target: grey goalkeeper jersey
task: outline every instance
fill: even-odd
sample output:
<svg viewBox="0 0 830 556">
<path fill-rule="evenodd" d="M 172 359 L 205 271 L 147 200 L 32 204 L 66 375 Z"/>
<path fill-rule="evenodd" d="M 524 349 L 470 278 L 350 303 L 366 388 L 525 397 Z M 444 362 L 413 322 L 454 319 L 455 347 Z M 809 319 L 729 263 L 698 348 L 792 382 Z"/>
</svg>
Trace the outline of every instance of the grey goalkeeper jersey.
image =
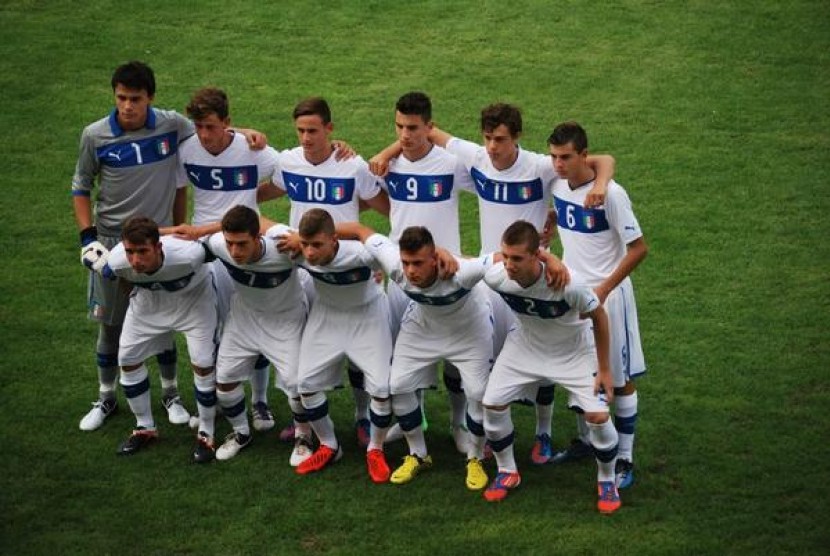
<svg viewBox="0 0 830 556">
<path fill-rule="evenodd" d="M 188 119 L 175 111 L 161 110 L 150 107 L 144 128 L 133 131 L 123 130 L 118 123 L 115 109 L 110 115 L 87 126 L 81 136 L 79 155 L 72 184 L 73 195 L 90 196 L 97 177 L 98 190 L 94 205 L 94 218 L 100 234 L 107 236 L 118 236 L 125 220 L 138 214 L 151 218 L 161 226 L 172 225 L 172 209 L 177 187 L 177 154 L 179 143 L 194 133 L 194 126 Z"/>
</svg>

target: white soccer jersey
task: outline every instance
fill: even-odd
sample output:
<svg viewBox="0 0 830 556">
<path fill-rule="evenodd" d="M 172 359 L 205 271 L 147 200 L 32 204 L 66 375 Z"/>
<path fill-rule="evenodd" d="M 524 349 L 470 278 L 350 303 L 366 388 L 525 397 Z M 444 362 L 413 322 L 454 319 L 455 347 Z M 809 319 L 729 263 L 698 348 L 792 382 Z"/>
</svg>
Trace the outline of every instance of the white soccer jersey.
<svg viewBox="0 0 830 556">
<path fill-rule="evenodd" d="M 244 135 L 236 133 L 228 147 L 217 155 L 210 154 L 195 136 L 182 143 L 179 152 L 179 178 L 181 183 L 188 182 L 194 187 L 194 212 L 192 222 L 197 225 L 220 221 L 227 211 L 237 205 L 244 205 L 258 212 L 256 197 L 257 186 L 261 183 L 269 182 L 277 166 L 278 151 L 269 146 L 261 150 L 251 150 Z"/>
<path fill-rule="evenodd" d="M 609 182 L 604 206 L 596 208 L 584 208 L 584 200 L 594 184 L 593 180 L 572 189 L 566 179 L 557 179 L 553 187 L 554 202 L 557 213 L 557 223 L 559 235 L 563 246 L 563 263 L 583 275 L 590 286 L 597 286 L 615 270 L 626 253 L 627 245 L 644 235 L 632 209 L 631 202 L 625 190 L 613 180 Z"/>
<path fill-rule="evenodd" d="M 172 225 L 172 209 L 177 185 L 177 154 L 180 142 L 194 132 L 193 124 L 175 111 L 163 110 L 149 107 L 144 128 L 126 131 L 120 127 L 115 109 L 110 115 L 87 126 L 82 133 L 78 160 L 72 182 L 72 194 L 79 196 L 90 196 L 97 177 L 99 189 L 95 204 L 95 220 L 100 235 L 118 237 L 124 220 L 138 214 L 151 218 L 161 226 Z"/>
<path fill-rule="evenodd" d="M 586 333 L 590 330 L 590 321 L 580 318 L 580 313 L 588 313 L 599 307 L 599 300 L 591 288 L 587 286 L 575 272 L 571 272 L 571 283 L 562 290 L 553 290 L 547 285 L 544 270 L 537 281 L 526 289 L 509 278 L 503 264 L 499 263 L 492 267 L 485 275 L 485 282 L 504 299 L 518 318 L 519 326 L 516 332 L 522 335 L 527 345 L 531 346 L 539 353 L 543 353 L 552 363 L 565 362 L 578 353 L 593 349 L 593 344 Z"/>
<path fill-rule="evenodd" d="M 508 226 L 519 219 L 531 222 L 540 232 L 544 225 L 550 205 L 551 186 L 557 175 L 548 156 L 519 149 L 518 158 L 512 166 L 505 170 L 498 170 L 493 166 L 484 146 L 454 137 L 447 143 L 447 149 L 458 157 L 468 169 L 474 181 L 479 201 L 479 216 L 482 254 L 500 250 L 501 236 Z"/>
<path fill-rule="evenodd" d="M 176 293 L 186 293 L 197 288 L 209 278 L 209 271 L 204 264 L 207 253 L 202 243 L 183 240 L 170 236 L 163 236 L 161 240 L 164 257 L 161 267 L 152 274 L 140 273 L 133 270 L 128 261 L 123 242 L 115 246 L 111 251 L 106 265 L 113 274 L 134 284 L 138 289 L 136 296 L 166 296 Z M 106 267 L 104 272 L 108 273 Z"/>
<path fill-rule="evenodd" d="M 486 271 L 492 264 L 492 256 L 484 256 L 477 259 L 459 259 L 459 270 L 449 279 L 438 279 L 426 288 L 421 288 L 410 283 L 405 276 L 401 262 L 399 249 L 390 239 L 375 233 L 366 242 L 365 247 L 372 256 L 379 261 L 385 273 L 396 283 L 409 298 L 417 303 L 419 312 L 434 326 L 441 328 L 463 329 L 469 323 L 469 317 L 487 313 L 478 313 L 479 309 L 483 309 L 487 301 L 481 298 L 479 293 L 472 295 L 475 285 L 483 278 Z"/>
<path fill-rule="evenodd" d="M 331 156 L 322 163 L 315 165 L 306 160 L 301 146 L 279 153 L 279 167 L 272 177 L 272 182 L 287 193 L 291 201 L 290 224 L 294 228 L 298 227 L 302 215 L 311 208 L 320 208 L 329 212 L 336 223 L 355 221 L 359 221 L 359 199 L 372 199 L 380 193 L 380 186 L 376 178 L 369 170 L 367 163 L 359 156 L 340 161 L 335 160 L 336 152 L 332 152 Z"/>
<path fill-rule="evenodd" d="M 288 311 L 296 308 L 302 303 L 303 295 L 292 258 L 289 254 L 279 252 L 276 247 L 277 238 L 291 231 L 286 225 L 275 225 L 268 229 L 260 240 L 263 250 L 262 256 L 259 260 L 246 264 L 237 264 L 228 252 L 223 233 L 219 232 L 210 236 L 207 242 L 211 252 L 221 261 L 231 278 L 236 294 L 250 311 L 273 314 Z"/>
<path fill-rule="evenodd" d="M 411 161 L 402 155 L 389 161 L 389 172 L 382 183 L 388 193 L 390 201 L 390 239 L 397 243 L 403 230 L 411 226 L 424 226 L 430 231 L 436 244 L 456 254 L 461 253 L 458 199 L 460 191 L 474 192 L 475 187 L 468 171 L 456 156 L 437 146 L 431 149 L 427 155 L 416 161 Z"/>
<path fill-rule="evenodd" d="M 316 294 L 315 303 L 324 303 L 333 307 L 344 308 L 356 307 L 367 304 L 375 300 L 383 294 L 382 286 L 374 281 L 373 272 L 380 267 L 372 256 L 359 241 L 341 241 L 334 259 L 325 266 L 312 265 L 300 258 L 300 266 L 308 271 L 312 278 Z"/>
</svg>

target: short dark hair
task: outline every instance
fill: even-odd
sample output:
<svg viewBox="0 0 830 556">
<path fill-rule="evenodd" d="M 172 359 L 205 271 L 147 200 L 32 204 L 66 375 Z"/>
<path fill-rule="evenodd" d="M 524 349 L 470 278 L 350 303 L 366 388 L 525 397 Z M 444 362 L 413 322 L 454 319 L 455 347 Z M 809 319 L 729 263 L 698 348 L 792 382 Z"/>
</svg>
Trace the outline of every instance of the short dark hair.
<svg viewBox="0 0 830 556">
<path fill-rule="evenodd" d="M 435 246 L 433 237 L 430 231 L 426 227 L 420 226 L 412 226 L 404 229 L 399 239 L 398 243 L 400 251 L 410 253 L 414 253 L 424 247 L 429 247 L 434 248 Z"/>
<path fill-rule="evenodd" d="M 227 95 L 223 90 L 213 87 L 205 87 L 195 92 L 186 108 L 187 115 L 194 121 L 198 121 L 207 117 L 211 114 L 215 114 L 220 120 L 225 120 L 229 114 L 229 101 Z"/>
<path fill-rule="evenodd" d="M 139 61 L 131 61 L 116 68 L 112 76 L 111 83 L 113 92 L 119 84 L 130 89 L 147 91 L 148 96 L 154 97 L 156 86 L 153 70 L 147 65 Z"/>
<path fill-rule="evenodd" d="M 259 235 L 260 231 L 260 225 L 259 216 L 255 210 L 243 205 L 236 205 L 226 212 L 221 221 L 221 228 L 223 232 L 236 233 L 247 233 L 255 237 Z"/>
<path fill-rule="evenodd" d="M 317 208 L 312 208 L 305 212 L 302 217 L 299 224 L 298 229 L 300 236 L 309 237 L 322 233 L 329 235 L 335 235 L 335 225 L 333 219 L 329 213 L 323 209 Z"/>
<path fill-rule="evenodd" d="M 514 105 L 503 103 L 494 103 L 481 110 L 481 130 L 484 132 L 491 132 L 500 125 L 505 125 L 510 132 L 511 136 L 515 137 L 522 132 L 522 118 L 520 109 Z"/>
<path fill-rule="evenodd" d="M 558 124 L 548 138 L 548 145 L 559 146 L 564 146 L 571 142 L 577 152 L 584 152 L 588 147 L 588 141 L 587 134 L 583 128 L 576 121 L 570 121 Z"/>
<path fill-rule="evenodd" d="M 331 122 L 331 112 L 328 104 L 325 99 L 318 97 L 310 97 L 299 102 L 295 107 L 293 113 L 293 119 L 303 116 L 315 115 L 319 115 L 325 125 Z"/>
<path fill-rule="evenodd" d="M 501 240 L 503 244 L 511 246 L 517 246 L 526 245 L 529 253 L 534 253 L 539 250 L 540 239 L 538 230 L 529 222 L 523 220 L 519 220 L 512 223 L 505 231 L 502 236 Z"/>
<path fill-rule="evenodd" d="M 414 91 L 405 94 L 399 98 L 396 104 L 396 110 L 401 113 L 407 115 L 416 115 L 421 117 L 426 124 L 432 120 L 432 107 L 430 98 L 425 93 Z"/>
<path fill-rule="evenodd" d="M 154 245 L 158 243 L 160 238 L 159 229 L 157 223 L 148 217 L 142 216 L 134 216 L 127 220 L 122 229 L 121 240 L 136 244 L 144 244 L 149 242 Z"/>
</svg>

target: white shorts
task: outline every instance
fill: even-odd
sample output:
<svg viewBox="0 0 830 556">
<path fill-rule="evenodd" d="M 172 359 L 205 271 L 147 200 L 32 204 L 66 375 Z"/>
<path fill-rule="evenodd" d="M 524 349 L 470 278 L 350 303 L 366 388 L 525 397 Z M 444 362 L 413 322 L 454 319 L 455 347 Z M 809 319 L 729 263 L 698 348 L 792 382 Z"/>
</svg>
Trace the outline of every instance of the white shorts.
<svg viewBox="0 0 830 556">
<path fill-rule="evenodd" d="M 299 393 L 304 394 L 333 389 L 342 384 L 340 363 L 345 356 L 364 372 L 364 389 L 373 397 L 385 398 L 389 396 L 389 380 L 392 345 L 387 298 L 383 295 L 373 301 L 356 308 L 342 309 L 329 306 L 318 299 L 312 307 L 303 334 L 301 343 L 299 373 Z"/>
<path fill-rule="evenodd" d="M 120 338 L 118 360 L 120 366 L 128 366 L 142 363 L 149 357 L 163 350 L 168 343 L 168 332 L 183 332 L 186 337 L 190 361 L 195 366 L 205 368 L 213 366 L 215 361 L 215 338 L 217 325 L 216 302 L 214 289 L 210 280 L 205 280 L 202 284 L 185 293 L 170 293 L 135 291 L 131 297 Z"/>
<path fill-rule="evenodd" d="M 477 316 L 461 326 L 441 325 L 421 318 L 420 307 L 413 302 L 404 316 L 399 334 L 394 348 L 390 381 L 390 391 L 393 395 L 414 392 L 419 389 L 434 387 L 436 383 L 436 363 L 442 358 L 458 367 L 464 391 L 468 399 L 478 401 L 482 399 L 493 360 L 493 331 L 488 304 L 483 303 Z"/>
<path fill-rule="evenodd" d="M 265 355 L 275 368 L 276 376 L 276 385 L 290 397 L 297 397 L 297 388 L 300 346 L 306 315 L 304 307 L 297 307 L 295 311 L 282 312 L 277 314 L 253 311 L 235 294 L 231 299 L 230 310 L 225 324 L 217 358 L 217 382 L 223 384 L 239 382 L 250 379 L 254 364 L 260 354 Z"/>
<path fill-rule="evenodd" d="M 637 311 L 632 282 L 626 277 L 609 295 L 604 303 L 604 307 L 608 315 L 610 332 L 610 365 L 615 387 L 623 387 L 629 380 L 645 373 L 646 367 L 640 338 Z"/>
<path fill-rule="evenodd" d="M 509 333 L 502 350 L 497 359 L 489 379 L 483 401 L 485 406 L 502 406 L 521 399 L 535 399 L 538 387 L 555 384 L 568 390 L 568 407 L 577 407 L 587 413 L 599 413 L 608 412 L 608 406 L 604 395 L 594 395 L 594 377 L 597 367 L 597 361 L 595 353 L 586 338 L 586 349 L 576 351 L 570 359 L 564 360 L 553 358 L 527 344 L 517 329 Z"/>
</svg>

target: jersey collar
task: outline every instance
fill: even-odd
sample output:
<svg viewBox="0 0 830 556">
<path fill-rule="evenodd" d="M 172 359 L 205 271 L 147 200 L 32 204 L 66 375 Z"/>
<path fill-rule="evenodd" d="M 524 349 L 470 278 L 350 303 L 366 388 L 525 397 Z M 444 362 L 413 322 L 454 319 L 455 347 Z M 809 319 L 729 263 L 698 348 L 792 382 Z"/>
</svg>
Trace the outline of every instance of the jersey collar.
<svg viewBox="0 0 830 556">
<path fill-rule="evenodd" d="M 114 108 L 109 115 L 109 125 L 114 136 L 122 136 L 125 132 L 118 123 L 117 114 L 117 109 Z M 147 117 L 145 122 L 144 127 L 151 130 L 156 128 L 156 116 L 155 111 L 151 105 L 148 109 Z"/>
</svg>

